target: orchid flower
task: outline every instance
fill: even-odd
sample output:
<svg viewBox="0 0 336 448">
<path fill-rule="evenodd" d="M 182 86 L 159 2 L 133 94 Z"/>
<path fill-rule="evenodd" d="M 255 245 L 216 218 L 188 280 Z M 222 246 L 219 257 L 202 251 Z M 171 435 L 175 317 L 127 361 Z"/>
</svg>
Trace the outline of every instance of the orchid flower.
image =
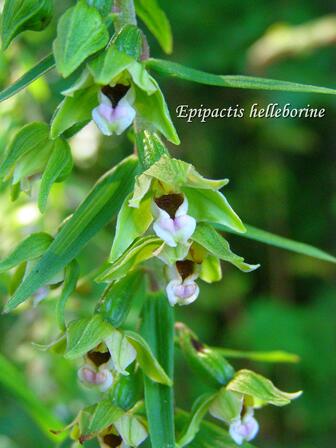
<svg viewBox="0 0 336 448">
<path fill-rule="evenodd" d="M 92 112 L 92 117 L 97 126 L 105 136 L 110 136 L 114 134 L 119 135 L 123 133 L 132 123 L 135 117 L 136 113 L 135 109 L 132 106 L 134 102 L 134 94 L 133 89 L 126 85 L 118 84 L 114 87 L 104 86 L 100 94 L 100 104 Z"/>
<path fill-rule="evenodd" d="M 195 301 L 199 294 L 199 288 L 195 281 L 198 276 L 198 269 L 195 268 L 195 263 L 189 260 L 185 260 L 183 261 L 179 261 L 173 266 L 169 270 L 170 281 L 166 287 L 166 291 L 169 302 L 173 307 L 176 304 L 183 305 L 187 305 Z"/>
</svg>

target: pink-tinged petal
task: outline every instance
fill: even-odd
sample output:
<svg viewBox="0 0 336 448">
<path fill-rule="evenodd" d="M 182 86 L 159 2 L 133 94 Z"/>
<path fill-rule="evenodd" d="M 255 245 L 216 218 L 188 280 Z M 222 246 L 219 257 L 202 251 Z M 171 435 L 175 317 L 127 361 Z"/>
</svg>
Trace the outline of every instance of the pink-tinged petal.
<svg viewBox="0 0 336 448">
<path fill-rule="evenodd" d="M 178 280 L 171 280 L 166 287 L 166 291 L 169 302 L 173 307 L 176 304 L 183 305 L 187 305 L 195 301 L 199 294 L 199 289 L 198 285 L 194 282 L 184 282 L 182 283 Z"/>
<path fill-rule="evenodd" d="M 192 235 L 194 232 L 196 228 L 196 220 L 192 217 L 187 215 L 183 215 L 174 219 L 175 231 L 175 240 L 178 242 L 182 243 L 186 243 Z"/>
<path fill-rule="evenodd" d="M 175 233 L 175 229 L 173 220 L 169 218 L 167 219 L 160 219 L 154 222 L 153 227 L 153 229 L 157 236 L 165 242 L 168 246 L 172 247 L 176 247 L 178 245 L 177 244 L 174 237 Z"/>
<path fill-rule="evenodd" d="M 99 110 L 99 105 L 97 108 L 93 109 L 92 114 L 92 118 L 95 123 L 99 129 L 102 133 L 102 134 L 107 136 L 111 136 L 112 134 L 111 130 L 110 130 L 108 121 L 102 117 Z"/>
<path fill-rule="evenodd" d="M 101 93 L 99 106 L 92 110 L 92 117 L 97 126 L 104 135 L 110 136 L 115 133 L 115 134 L 119 135 L 125 131 L 132 123 L 135 117 L 136 113 L 135 109 L 130 104 L 125 97 L 120 100 L 116 107 L 113 108 L 110 99 Z"/>
<path fill-rule="evenodd" d="M 255 438 L 259 430 L 259 425 L 255 418 L 251 415 L 247 415 L 241 420 L 239 419 L 231 424 L 229 430 L 230 435 L 235 442 L 240 445 L 245 441 L 250 441 Z"/>
<path fill-rule="evenodd" d="M 107 390 L 112 386 L 113 382 L 113 377 L 112 373 L 108 370 L 106 369 L 102 369 L 97 373 L 96 378 L 96 384 L 99 385 L 99 389 L 101 392 L 105 392 Z"/>
</svg>

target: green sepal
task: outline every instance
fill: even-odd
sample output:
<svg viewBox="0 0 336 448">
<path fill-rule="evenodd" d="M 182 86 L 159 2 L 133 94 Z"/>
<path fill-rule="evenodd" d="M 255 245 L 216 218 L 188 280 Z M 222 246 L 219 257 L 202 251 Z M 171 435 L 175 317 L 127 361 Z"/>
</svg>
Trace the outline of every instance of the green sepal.
<svg viewBox="0 0 336 448">
<path fill-rule="evenodd" d="M 192 442 L 199 431 L 202 421 L 204 417 L 207 413 L 214 399 L 215 395 L 213 394 L 205 394 L 197 399 L 192 408 L 190 418 L 185 428 L 179 438 L 176 444 L 176 448 L 182 448 Z"/>
<path fill-rule="evenodd" d="M 199 222 L 205 222 L 222 224 L 240 233 L 246 232 L 246 230 L 241 220 L 232 208 L 223 194 L 218 191 L 209 190 L 192 188 L 183 188 L 182 190 L 185 194 L 188 200 L 189 207 L 188 210 L 188 214 L 194 217 Z"/>
<path fill-rule="evenodd" d="M 109 259 L 111 263 L 117 260 L 134 241 L 137 238 L 146 232 L 153 220 L 151 206 L 152 198 L 149 196 L 143 200 L 138 208 L 130 207 L 129 202 L 131 195 L 129 195 L 125 200 L 118 215 L 115 234 Z"/>
<path fill-rule="evenodd" d="M 99 433 L 103 431 L 113 424 L 116 421 L 124 414 L 124 410 L 112 403 L 110 399 L 106 398 L 101 401 L 95 405 L 88 408 L 86 408 L 87 414 L 86 418 L 81 420 L 79 439 L 82 445 L 86 441 L 92 439 Z"/>
<path fill-rule="evenodd" d="M 125 276 L 129 272 L 136 268 L 141 263 L 153 257 L 155 252 L 162 244 L 162 240 L 154 236 L 147 236 L 136 239 L 134 242 L 114 263 L 104 265 L 101 271 L 96 278 L 96 282 L 104 282 L 118 280 Z"/>
<path fill-rule="evenodd" d="M 88 68 L 96 83 L 102 85 L 113 85 L 117 83 L 131 80 L 141 89 L 149 95 L 153 94 L 158 89 L 155 81 L 146 70 L 143 65 L 127 54 L 118 50 L 117 45 L 111 45 L 107 50 L 88 63 Z"/>
<path fill-rule="evenodd" d="M 44 29 L 50 22 L 52 18 L 53 8 L 53 0 L 6 0 L 4 5 L 1 22 L 1 33 L 2 49 L 5 50 L 16 36 L 22 32 L 27 30 L 40 31 Z"/>
<path fill-rule="evenodd" d="M 103 318 L 116 328 L 121 327 L 127 318 L 132 306 L 133 300 L 135 300 L 139 291 L 142 291 L 144 282 L 145 280 L 143 272 L 136 271 L 129 274 L 120 280 L 107 287 L 107 288 L 103 295 L 103 301 L 99 308 L 99 312 Z"/>
<path fill-rule="evenodd" d="M 72 359 L 82 356 L 94 348 L 106 338 L 111 335 L 113 328 L 110 324 L 103 320 L 102 316 L 96 313 L 93 317 L 79 319 L 69 323 L 66 333 L 67 337 L 67 346 L 65 354 L 65 358 Z"/>
<path fill-rule="evenodd" d="M 146 92 L 136 86 L 135 87 L 136 96 L 135 101 L 135 108 L 137 112 L 137 117 L 142 121 L 143 129 L 147 129 L 160 132 L 166 139 L 176 145 L 180 145 L 180 140 L 177 133 L 171 118 L 167 104 L 163 94 L 155 80 L 151 78 L 155 84 L 156 88 L 155 92 L 149 96 Z"/>
<path fill-rule="evenodd" d="M 244 272 L 250 272 L 256 269 L 260 266 L 259 264 L 255 265 L 247 264 L 243 258 L 233 253 L 230 248 L 229 244 L 226 239 L 221 236 L 211 225 L 203 223 L 199 223 L 197 226 L 195 231 L 191 238 L 194 241 L 209 251 L 209 253 L 222 260 L 231 263 L 239 269 Z"/>
<path fill-rule="evenodd" d="M 219 282 L 222 278 L 222 271 L 220 262 L 219 258 L 216 257 L 212 255 L 208 255 L 202 262 L 201 267 L 200 278 L 204 281 L 208 283 Z"/>
<path fill-rule="evenodd" d="M 173 158 L 172 159 L 169 155 L 163 154 L 160 159 L 153 164 L 143 173 L 137 177 L 133 196 L 129 203 L 133 207 L 138 207 L 141 201 L 151 187 L 152 180 L 155 179 L 169 186 L 175 191 L 186 187 L 198 189 L 214 190 L 218 190 L 228 183 L 228 179 L 220 180 L 213 180 L 207 179 L 200 175 L 192 165 L 183 161 Z"/>
<path fill-rule="evenodd" d="M 233 368 L 220 353 L 208 346 L 200 342 L 196 335 L 187 327 L 180 322 L 177 326 L 178 343 L 190 367 L 204 379 L 208 383 L 212 386 L 225 385 L 233 378 L 234 372 Z"/>
<path fill-rule="evenodd" d="M 125 335 L 131 345 L 132 344 L 137 352 L 137 361 L 145 374 L 153 381 L 168 386 L 172 386 L 172 381 L 157 360 L 152 351 L 146 340 L 137 333 L 132 331 L 125 331 Z"/>
<path fill-rule="evenodd" d="M 98 97 L 99 87 L 95 85 L 88 88 L 75 91 L 71 97 L 65 97 L 56 110 L 51 122 L 51 127 L 50 132 L 51 138 L 55 139 L 66 131 L 70 129 L 76 124 L 86 122 L 92 120 L 92 110 L 98 105 L 99 101 Z"/>
<path fill-rule="evenodd" d="M 24 262 L 38 258 L 46 251 L 54 239 L 49 234 L 40 232 L 32 234 L 22 241 L 7 257 L 0 261 L 0 272 L 4 272 Z"/>
<path fill-rule="evenodd" d="M 242 394 L 242 395 L 252 397 L 255 406 L 259 406 L 267 404 L 271 404 L 277 406 L 283 406 L 288 404 L 293 400 L 299 397 L 302 393 L 302 391 L 291 393 L 287 393 L 280 390 L 268 379 L 252 371 L 244 369 L 237 372 L 234 377 L 227 386 L 227 390 L 233 391 Z"/>
<path fill-rule="evenodd" d="M 107 29 L 101 16 L 97 9 L 88 5 L 85 0 L 79 0 L 75 6 L 68 9 L 60 19 L 58 23 L 57 32 L 57 37 L 54 42 L 53 47 L 57 71 L 66 77 L 72 73 L 91 55 L 103 48 L 108 43 L 109 35 Z"/>
</svg>

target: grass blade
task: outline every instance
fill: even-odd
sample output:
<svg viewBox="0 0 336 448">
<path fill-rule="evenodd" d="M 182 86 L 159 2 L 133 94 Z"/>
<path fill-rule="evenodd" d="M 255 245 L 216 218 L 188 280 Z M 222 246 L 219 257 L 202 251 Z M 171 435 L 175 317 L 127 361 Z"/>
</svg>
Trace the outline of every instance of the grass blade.
<svg viewBox="0 0 336 448">
<path fill-rule="evenodd" d="M 163 293 L 150 296 L 144 310 L 144 322 L 142 330 L 144 338 L 146 339 L 158 361 L 167 373 L 170 378 L 173 378 L 174 362 L 174 324 L 173 309 L 168 303 L 167 299 Z M 152 448 L 175 448 L 174 410 L 173 397 L 173 388 L 156 383 L 145 377 L 145 398 L 151 444 Z"/>
<path fill-rule="evenodd" d="M 146 63 L 147 68 L 153 69 L 159 73 L 181 79 L 202 84 L 230 88 L 235 88 L 261 90 L 282 91 L 291 92 L 310 93 L 329 94 L 336 95 L 336 89 L 329 88 L 284 81 L 257 77 L 238 75 L 218 75 L 212 74 L 184 66 L 180 64 L 168 61 L 157 59 L 149 59 Z"/>
<path fill-rule="evenodd" d="M 245 226 L 247 230 L 244 234 L 239 233 L 239 234 L 224 226 L 215 224 L 214 226 L 219 230 L 236 234 L 240 236 L 260 242 L 283 249 L 303 255 L 329 262 L 336 263 L 336 257 L 320 249 L 308 244 L 292 240 L 248 225 Z"/>
<path fill-rule="evenodd" d="M 15 95 L 37 79 L 42 76 L 55 67 L 55 63 L 53 55 L 49 54 L 36 65 L 15 82 L 11 85 L 0 92 L 0 102 L 4 101 Z"/>
</svg>

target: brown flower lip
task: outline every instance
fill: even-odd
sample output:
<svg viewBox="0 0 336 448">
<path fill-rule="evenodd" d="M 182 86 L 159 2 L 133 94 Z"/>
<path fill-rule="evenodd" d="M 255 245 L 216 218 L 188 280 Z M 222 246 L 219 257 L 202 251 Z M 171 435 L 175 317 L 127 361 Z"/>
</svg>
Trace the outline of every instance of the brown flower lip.
<svg viewBox="0 0 336 448">
<path fill-rule="evenodd" d="M 187 278 L 194 273 L 194 262 L 190 260 L 184 260 L 180 261 L 177 261 L 176 264 L 177 271 L 178 271 L 183 281 Z"/>
<path fill-rule="evenodd" d="M 110 447 L 115 448 L 119 447 L 122 442 L 122 438 L 120 436 L 112 434 L 108 434 L 103 437 L 103 441 L 106 445 Z"/>
<path fill-rule="evenodd" d="M 95 366 L 98 367 L 107 362 L 108 362 L 111 357 L 109 351 L 103 352 L 93 350 L 89 352 L 88 351 L 87 356 L 91 362 L 92 361 Z"/>
<path fill-rule="evenodd" d="M 182 194 L 178 194 L 172 193 L 173 194 L 164 195 L 157 198 L 155 198 L 155 203 L 156 203 L 158 207 L 162 209 L 168 213 L 171 219 L 174 219 L 175 217 L 176 212 L 178 209 L 182 204 L 184 200 L 184 198 Z"/>
<path fill-rule="evenodd" d="M 118 84 L 113 87 L 112 87 L 108 85 L 103 87 L 101 90 L 104 95 L 108 97 L 111 102 L 113 107 L 116 107 L 120 100 L 125 96 L 129 89 L 129 86 L 127 86 L 122 84 Z"/>
</svg>

